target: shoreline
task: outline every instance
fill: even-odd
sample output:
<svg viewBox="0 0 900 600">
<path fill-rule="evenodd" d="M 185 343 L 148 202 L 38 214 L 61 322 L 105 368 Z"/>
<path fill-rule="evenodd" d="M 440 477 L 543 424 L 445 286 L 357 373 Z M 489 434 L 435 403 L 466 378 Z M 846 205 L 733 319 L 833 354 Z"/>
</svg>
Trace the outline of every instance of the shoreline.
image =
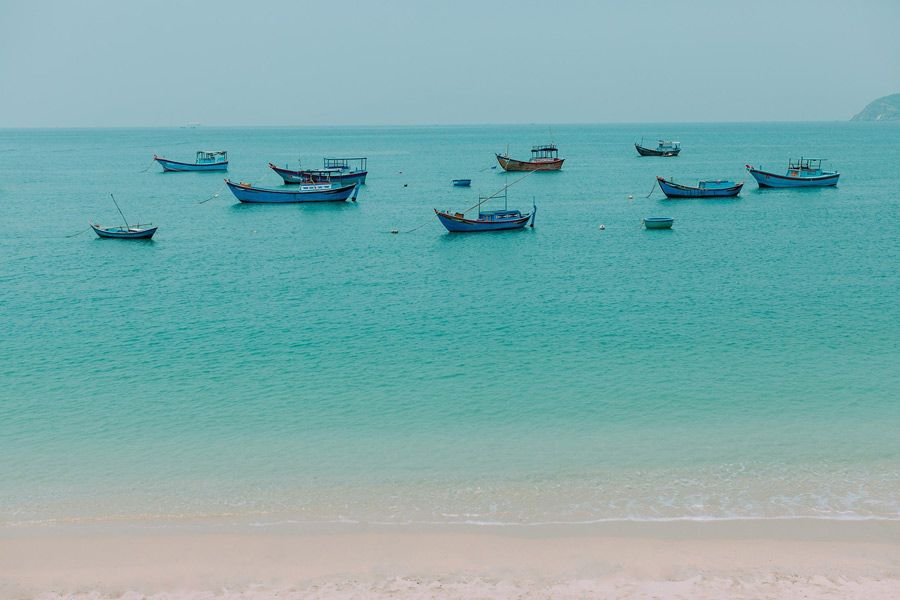
<svg viewBox="0 0 900 600">
<path fill-rule="evenodd" d="M 760 597 L 805 594 L 811 599 L 836 594 L 843 598 L 888 598 L 900 585 L 900 520 L 743 519 L 726 521 L 608 522 L 585 525 L 431 526 L 328 524 L 259 527 L 200 523 L 191 531 L 121 524 L 96 526 L 25 527 L 0 530 L 0 598 L 74 597 L 196 597 L 203 594 L 231 597 L 345 597 L 397 598 L 586 597 L 606 594 L 614 598 L 673 597 L 684 593 L 696 598 Z"/>
</svg>

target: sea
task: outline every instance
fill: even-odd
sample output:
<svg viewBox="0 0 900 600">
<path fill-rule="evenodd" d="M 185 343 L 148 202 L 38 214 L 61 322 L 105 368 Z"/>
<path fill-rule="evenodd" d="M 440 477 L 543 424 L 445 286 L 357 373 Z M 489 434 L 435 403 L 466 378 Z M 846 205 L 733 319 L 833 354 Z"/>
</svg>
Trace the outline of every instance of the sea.
<svg viewBox="0 0 900 600">
<path fill-rule="evenodd" d="M 54 129 L 0 129 L 0 528 L 104 522 L 234 523 L 527 524 L 641 520 L 778 518 L 900 519 L 900 123 L 802 123 L 409 126 L 405 127 Z M 267 165 L 316 168 L 324 157 L 368 157 L 369 176 L 355 203 L 242 205 L 223 186 L 225 177 L 278 189 L 283 183 Z M 508 207 L 537 212 L 533 229 L 450 235 L 434 217 L 434 208 L 462 211 L 508 184 Z M 825 157 L 842 174 L 838 187 L 760 190 L 744 165 L 780 172 L 799 156 Z M 747 180 L 738 198 L 667 200 L 654 184 L 657 175 L 695 186 L 700 179 Z M 565 162 L 560 172 L 504 174 L 493 154 L 528 158 L 531 146 L 553 140 Z M 226 173 L 163 173 L 153 154 L 192 163 L 197 150 L 227 150 L 230 162 Z M 122 223 L 111 193 L 129 223 L 152 223 L 160 228 L 150 242 L 99 239 L 87 226 Z M 633 143 L 680 140 L 680 157 L 638 157 Z M 647 216 L 674 217 L 672 230 L 645 230 L 640 221 Z M 472 188 L 451 187 L 457 178 L 472 178 Z"/>
</svg>

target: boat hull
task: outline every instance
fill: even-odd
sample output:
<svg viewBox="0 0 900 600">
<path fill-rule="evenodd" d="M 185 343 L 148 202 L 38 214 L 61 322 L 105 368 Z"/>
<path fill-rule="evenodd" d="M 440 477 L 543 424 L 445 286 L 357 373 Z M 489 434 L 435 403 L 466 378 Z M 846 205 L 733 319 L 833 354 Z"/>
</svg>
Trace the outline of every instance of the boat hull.
<svg viewBox="0 0 900 600">
<path fill-rule="evenodd" d="M 525 227 L 533 218 L 536 211 L 523 215 L 519 218 L 500 221 L 484 221 L 468 219 L 434 209 L 437 216 L 446 229 L 450 232 L 472 232 L 495 231 L 515 229 L 519 229 Z"/>
<path fill-rule="evenodd" d="M 655 149 L 652 149 L 640 146 L 639 144 L 635 143 L 635 147 L 638 152 L 641 156 L 652 156 L 667 157 L 676 156 L 680 153 L 680 148 L 676 149 L 663 151 Z"/>
<path fill-rule="evenodd" d="M 643 223 L 646 229 L 670 229 L 674 223 L 674 219 L 671 218 L 657 217 L 644 218 Z"/>
<path fill-rule="evenodd" d="M 195 171 L 227 171 L 228 161 L 216 163 L 203 164 L 191 163 L 184 163 L 170 160 L 154 156 L 154 159 L 163 167 L 164 171 L 178 172 Z"/>
<path fill-rule="evenodd" d="M 102 228 L 90 222 L 91 227 L 100 238 L 123 239 L 150 239 L 154 235 L 158 228 L 156 227 L 145 229 L 128 229 L 116 227 L 114 228 Z"/>
<path fill-rule="evenodd" d="M 296 184 L 312 182 L 317 183 L 331 182 L 344 186 L 359 184 L 365 184 L 367 171 L 358 171 L 340 174 L 331 174 L 327 176 L 313 172 L 301 171 L 296 171 L 278 168 L 274 164 L 269 163 L 270 168 L 276 172 L 283 180 L 285 184 Z"/>
<path fill-rule="evenodd" d="M 471 180 L 467 179 L 464 179 L 460 180 L 452 180 L 452 185 L 458 187 L 467 187 L 471 186 Z"/>
<path fill-rule="evenodd" d="M 744 184 L 744 181 L 732 187 L 724 188 L 704 188 L 685 186 L 666 181 L 662 177 L 657 177 L 658 184 L 665 195 L 669 198 L 688 198 L 695 197 L 699 198 L 716 197 L 733 197 L 738 195 Z"/>
<path fill-rule="evenodd" d="M 813 177 L 790 177 L 762 171 L 748 167 L 748 170 L 757 182 L 760 188 L 784 188 L 807 187 L 825 187 L 837 185 L 840 174 L 836 173 L 827 174 Z"/>
<path fill-rule="evenodd" d="M 496 153 L 496 157 L 501 167 L 506 171 L 555 171 L 560 170 L 565 159 L 540 160 L 536 161 L 522 161 L 513 159 Z"/>
<path fill-rule="evenodd" d="M 245 203 L 298 203 L 321 202 L 334 202 L 345 201 L 352 196 L 354 202 L 359 188 L 358 184 L 333 188 L 325 190 L 297 191 L 289 190 L 273 190 L 253 187 L 245 184 L 235 184 L 226 179 L 226 183 L 231 191 L 238 200 Z"/>
</svg>

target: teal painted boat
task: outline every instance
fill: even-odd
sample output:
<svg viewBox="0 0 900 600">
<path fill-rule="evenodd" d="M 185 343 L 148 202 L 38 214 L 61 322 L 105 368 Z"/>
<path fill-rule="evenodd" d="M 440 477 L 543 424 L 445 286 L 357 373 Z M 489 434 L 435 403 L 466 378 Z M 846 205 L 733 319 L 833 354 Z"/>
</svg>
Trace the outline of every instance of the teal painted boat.
<svg viewBox="0 0 900 600">
<path fill-rule="evenodd" d="M 643 219 L 642 223 L 646 229 L 669 229 L 673 226 L 674 219 L 669 217 L 648 217 Z"/>
</svg>

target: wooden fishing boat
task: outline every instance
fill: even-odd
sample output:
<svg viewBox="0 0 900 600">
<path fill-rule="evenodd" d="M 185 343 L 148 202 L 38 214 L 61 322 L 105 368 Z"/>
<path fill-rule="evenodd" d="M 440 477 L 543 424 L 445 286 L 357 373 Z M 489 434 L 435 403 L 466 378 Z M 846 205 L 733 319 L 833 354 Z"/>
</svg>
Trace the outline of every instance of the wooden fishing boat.
<svg viewBox="0 0 900 600">
<path fill-rule="evenodd" d="M 131 239 L 150 239 L 154 235 L 158 228 L 151 225 L 153 224 L 141 224 L 129 225 L 124 215 L 115 199 L 113 194 L 110 195 L 118 211 L 122 217 L 124 226 L 106 227 L 102 227 L 89 221 L 89 225 L 99 237 L 104 238 Z"/>
<path fill-rule="evenodd" d="M 150 226 L 153 224 L 141 225 L 133 225 L 125 227 L 102 227 L 89 221 L 91 227 L 99 237 L 104 238 L 133 239 L 150 239 L 154 235 L 158 228 Z"/>
<path fill-rule="evenodd" d="M 725 181 L 721 180 L 711 181 L 700 181 L 698 187 L 692 187 L 674 183 L 673 181 L 667 181 L 663 178 L 658 176 L 657 181 L 661 189 L 666 196 L 670 198 L 681 198 L 698 197 L 702 198 L 713 197 L 730 197 L 737 196 L 745 183 L 743 182 L 736 184 L 732 181 Z"/>
<path fill-rule="evenodd" d="M 554 143 L 544 145 L 534 146 L 531 151 L 532 157 L 530 161 L 524 161 L 513 159 L 508 156 L 508 148 L 506 154 L 502 155 L 498 154 L 495 155 L 501 167 L 507 171 L 553 171 L 560 170 L 565 159 L 558 159 L 558 149 Z"/>
<path fill-rule="evenodd" d="M 283 180 L 285 184 L 312 183 L 333 183 L 343 186 L 357 184 L 365 184 L 367 173 L 367 158 L 363 157 L 354 158 L 323 158 L 324 165 L 323 169 L 292 170 L 286 167 L 282 169 L 271 163 L 269 165 Z"/>
<path fill-rule="evenodd" d="M 512 210 L 508 208 L 508 188 L 534 172 L 534 170 L 511 184 L 507 184 L 500 190 L 489 196 L 480 198 L 478 203 L 465 211 L 461 212 L 442 211 L 434 209 L 436 215 L 444 227 L 450 232 L 478 232 L 517 229 L 525 227 L 530 219 L 533 228 L 536 209 L 533 201 L 533 209 L 531 213 L 523 213 L 518 210 Z M 490 199 L 498 198 L 502 191 L 505 209 L 488 211 L 481 210 L 481 206 Z M 474 209 L 479 209 L 477 218 L 466 217 L 465 213 Z"/>
<path fill-rule="evenodd" d="M 160 163 L 165 171 L 181 172 L 188 171 L 227 171 L 228 160 L 226 151 L 197 151 L 196 163 L 187 163 L 175 161 L 159 157 L 154 154 L 154 160 Z"/>
<path fill-rule="evenodd" d="M 635 143 L 635 147 L 640 156 L 659 156 L 666 157 L 677 156 L 680 151 L 680 142 L 674 141 L 666 141 L 660 140 L 656 149 L 648 148 L 643 146 L 643 136 L 641 142 L 641 144 Z"/>
<path fill-rule="evenodd" d="M 789 167 L 785 175 L 781 175 L 764 171 L 760 168 L 754 168 L 749 164 L 745 166 L 757 182 L 760 188 L 820 187 L 825 186 L 835 186 L 838 182 L 840 173 L 833 171 L 827 171 L 822 168 L 823 159 L 801 158 L 797 160 L 789 159 Z"/>
<path fill-rule="evenodd" d="M 674 220 L 673 218 L 665 217 L 646 217 L 642 222 L 646 229 L 668 229 L 672 227 Z"/>
<path fill-rule="evenodd" d="M 245 203 L 292 203 L 315 202 L 335 202 L 348 200 L 355 201 L 359 190 L 359 184 L 340 186 L 330 183 L 314 183 L 300 184 L 299 189 L 285 190 L 258 188 L 246 183 L 235 183 L 225 179 L 226 184 L 238 200 Z"/>
<path fill-rule="evenodd" d="M 452 180 L 452 185 L 458 187 L 469 187 L 471 184 L 471 179 L 454 179 L 456 180 Z"/>
</svg>

